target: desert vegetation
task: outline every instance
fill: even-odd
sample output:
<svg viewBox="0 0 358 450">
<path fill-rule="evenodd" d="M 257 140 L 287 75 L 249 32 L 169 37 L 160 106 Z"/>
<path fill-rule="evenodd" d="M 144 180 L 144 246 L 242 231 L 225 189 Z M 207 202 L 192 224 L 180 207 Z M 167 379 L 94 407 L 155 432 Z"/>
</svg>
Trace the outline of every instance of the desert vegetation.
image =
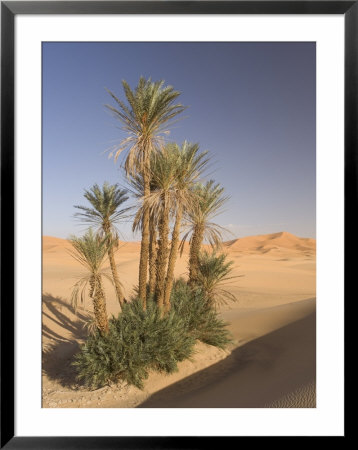
<svg viewBox="0 0 358 450">
<path fill-rule="evenodd" d="M 121 42 L 43 43 L 42 229 L 41 378 L 41 408 L 149 408 L 139 431 L 148 434 L 168 432 L 162 421 L 155 420 L 152 408 L 176 408 L 183 420 L 173 424 L 196 434 L 205 434 L 208 428 L 205 421 L 191 421 L 186 408 L 314 408 L 316 371 L 316 144 L 316 47 L 314 43 L 190 42 Z M 35 306 L 25 290 L 36 282 L 24 283 L 20 315 L 37 328 L 26 312 Z M 28 232 L 18 245 L 32 248 L 38 240 Z M 17 369 L 26 379 L 29 358 L 25 358 Z M 220 432 L 224 421 L 212 421 L 210 433 Z M 70 427 L 85 435 L 87 424 L 72 423 Z M 122 430 L 131 422 L 130 414 L 121 414 Z M 29 377 L 23 387 L 35 394 Z"/>
<path fill-rule="evenodd" d="M 90 389 L 121 380 L 141 388 L 150 370 L 170 373 L 177 370 L 177 363 L 192 356 L 196 340 L 224 349 L 230 341 L 226 325 L 218 316 L 216 307 L 223 301 L 236 299 L 224 286 L 231 279 L 231 263 L 220 250 L 224 229 L 215 222 L 215 217 L 221 213 L 228 199 L 222 186 L 206 176 L 209 160 L 208 152 L 201 150 L 199 144 L 185 141 L 180 144 L 166 140 L 173 122 L 180 119 L 185 107 L 178 100 L 180 93 L 162 81 L 154 82 L 141 77 L 134 90 L 123 80 L 124 101 L 108 90 L 115 106 L 107 105 L 127 135 L 111 155 L 116 163 L 121 152 L 126 152 L 122 168 L 126 189 L 105 182 L 101 188 L 97 183 L 83 193 L 88 205 L 76 205 L 75 217 L 90 228 L 83 237 L 71 237 L 72 256 L 88 269 L 88 274 L 75 284 L 71 302 L 75 308 L 86 294 L 92 299 L 95 326 L 73 361 L 79 377 Z M 131 219 L 133 231 L 141 232 L 141 243 L 137 287 L 131 296 L 124 292 L 114 255 L 118 250 L 120 222 Z M 106 310 L 106 297 L 102 277 L 110 280 L 121 308 L 117 317 L 108 318 Z M 174 279 L 176 260 L 186 244 L 190 246 L 187 278 Z M 211 245 L 211 251 L 202 250 L 203 242 Z M 102 269 L 109 260 L 110 273 Z M 133 201 L 131 206 L 127 202 L 130 197 Z"/>
</svg>

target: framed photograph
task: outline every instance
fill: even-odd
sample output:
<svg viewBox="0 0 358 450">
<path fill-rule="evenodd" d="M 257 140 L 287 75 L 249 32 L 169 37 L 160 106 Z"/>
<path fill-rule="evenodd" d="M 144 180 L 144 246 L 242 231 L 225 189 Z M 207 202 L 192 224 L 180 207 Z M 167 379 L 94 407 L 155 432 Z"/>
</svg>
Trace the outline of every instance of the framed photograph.
<svg viewBox="0 0 358 450">
<path fill-rule="evenodd" d="M 1 448 L 200 448 L 222 439 L 259 436 L 346 436 L 344 418 L 344 299 L 350 296 L 356 248 L 354 236 L 357 199 L 358 11 L 357 1 L 142 1 L 21 2 L 2 1 L 1 10 Z"/>
</svg>

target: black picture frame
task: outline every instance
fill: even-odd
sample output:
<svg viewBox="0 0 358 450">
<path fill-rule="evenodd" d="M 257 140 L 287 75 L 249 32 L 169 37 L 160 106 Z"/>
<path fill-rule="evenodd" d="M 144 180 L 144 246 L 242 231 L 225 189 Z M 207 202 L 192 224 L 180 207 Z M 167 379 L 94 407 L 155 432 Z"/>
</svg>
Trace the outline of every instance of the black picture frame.
<svg viewBox="0 0 358 450">
<path fill-rule="evenodd" d="M 352 238 L 357 229 L 356 209 L 358 193 L 357 177 L 358 165 L 358 0 L 350 1 L 232 1 L 48 1 L 1 1 L 1 218 L 1 405 L 1 448 L 12 449 L 73 449 L 86 448 L 90 449 L 179 448 L 202 448 L 209 446 L 232 445 L 227 437 L 27 437 L 14 435 L 14 421 L 15 417 L 14 400 L 14 286 L 15 279 L 14 268 L 14 186 L 15 180 L 14 161 L 14 21 L 17 14 L 324 14 L 337 14 L 344 15 L 345 21 L 345 228 L 345 298 L 348 292 L 353 292 L 354 264 L 349 263 L 357 252 L 357 244 Z"/>
</svg>

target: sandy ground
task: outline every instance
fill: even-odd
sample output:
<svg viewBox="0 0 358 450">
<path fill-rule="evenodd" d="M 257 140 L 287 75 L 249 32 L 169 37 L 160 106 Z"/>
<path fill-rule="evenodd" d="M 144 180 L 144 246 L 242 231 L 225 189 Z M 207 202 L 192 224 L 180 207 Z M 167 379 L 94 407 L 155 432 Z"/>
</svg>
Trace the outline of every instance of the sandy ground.
<svg viewBox="0 0 358 450">
<path fill-rule="evenodd" d="M 169 375 L 152 373 L 147 381 L 143 390 L 121 383 L 93 391 L 87 390 L 77 385 L 71 360 L 86 335 L 84 325 L 92 308 L 89 299 L 74 313 L 69 304 L 71 288 L 83 272 L 82 268 L 69 254 L 70 245 L 65 240 L 44 236 L 43 241 L 43 407 L 211 407 L 302 407 L 315 407 L 315 240 L 299 238 L 289 233 L 282 232 L 269 235 L 248 237 L 228 242 L 224 248 L 235 264 L 234 275 L 242 275 L 226 288 L 236 295 L 238 301 L 222 307 L 220 313 L 228 323 L 235 343 L 226 352 L 199 342 L 196 347 L 196 352 L 192 360 L 179 363 L 179 372 Z M 130 242 L 121 244 L 116 256 L 119 271 L 127 296 L 131 294 L 133 286 L 137 283 L 139 243 Z M 111 286 L 106 286 L 108 314 L 116 314 L 120 311 Z M 185 251 L 176 268 L 176 276 L 186 276 L 187 254 Z"/>
</svg>

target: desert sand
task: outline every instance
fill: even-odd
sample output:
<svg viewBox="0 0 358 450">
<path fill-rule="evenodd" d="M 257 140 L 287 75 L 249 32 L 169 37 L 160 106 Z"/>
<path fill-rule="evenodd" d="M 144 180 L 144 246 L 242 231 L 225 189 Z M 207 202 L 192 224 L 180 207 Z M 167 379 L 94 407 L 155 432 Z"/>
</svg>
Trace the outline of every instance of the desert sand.
<svg viewBox="0 0 358 450">
<path fill-rule="evenodd" d="M 247 237 L 226 242 L 223 249 L 234 262 L 234 275 L 241 275 L 226 287 L 237 297 L 237 302 L 221 306 L 220 313 L 228 323 L 234 341 L 231 347 L 224 351 L 199 342 L 196 347 L 196 352 L 191 361 L 185 361 L 179 364 L 179 371 L 170 375 L 152 373 L 146 381 L 144 391 L 122 383 L 91 391 L 77 385 L 71 360 L 86 335 L 84 324 L 91 310 L 90 298 L 74 313 L 70 305 L 71 288 L 84 270 L 69 254 L 70 245 L 65 239 L 43 236 L 43 407 L 81 408 L 104 407 L 108 408 L 125 407 L 210 407 L 315 408 L 315 330 L 316 244 L 314 239 L 300 238 L 284 231 L 276 234 Z M 135 242 L 121 242 L 116 257 L 119 273 L 128 298 L 137 280 L 140 243 Z M 106 285 L 108 313 L 116 315 L 120 310 L 112 287 Z M 176 276 L 186 276 L 187 247 L 176 266 Z"/>
</svg>

